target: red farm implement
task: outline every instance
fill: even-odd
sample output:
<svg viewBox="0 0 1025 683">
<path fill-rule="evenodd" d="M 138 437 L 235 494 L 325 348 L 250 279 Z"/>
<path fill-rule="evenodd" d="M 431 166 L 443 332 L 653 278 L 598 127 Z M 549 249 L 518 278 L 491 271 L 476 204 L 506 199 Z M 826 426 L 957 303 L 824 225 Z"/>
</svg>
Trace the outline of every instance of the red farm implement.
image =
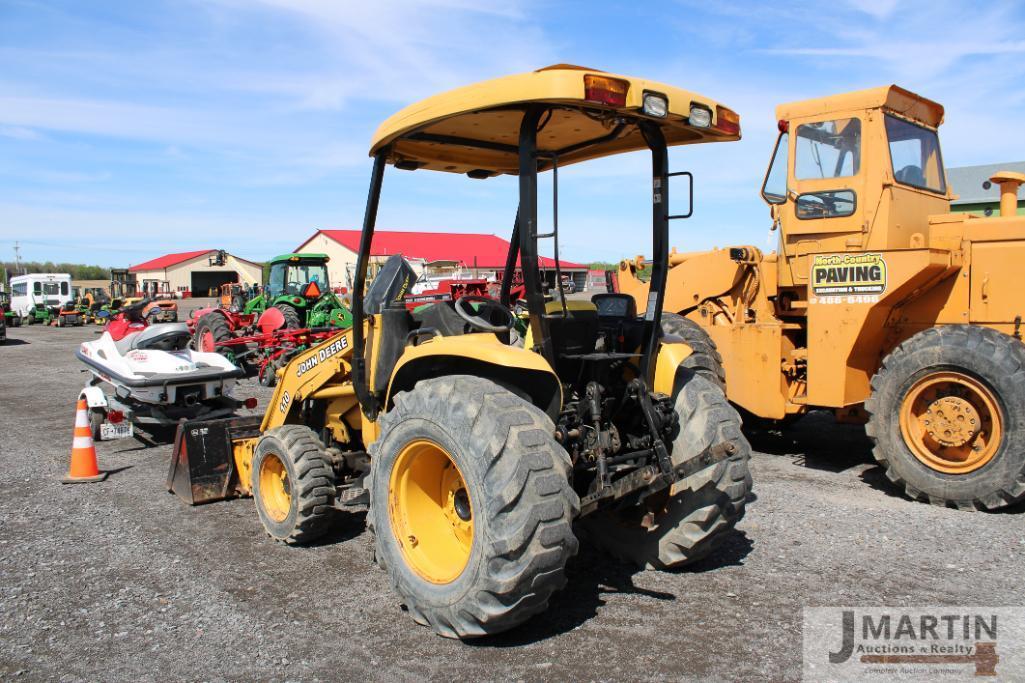
<svg viewBox="0 0 1025 683">
<path fill-rule="evenodd" d="M 252 375 L 256 375 L 263 386 L 273 386 L 276 382 L 276 371 L 287 363 L 293 355 L 314 345 L 339 331 L 337 327 L 286 329 L 284 317 L 278 309 L 273 307 L 268 309 L 257 318 L 254 314 L 242 314 L 219 308 L 200 309 L 189 322 L 193 335 L 193 344 L 196 350 L 217 352 L 225 356 Z"/>
</svg>

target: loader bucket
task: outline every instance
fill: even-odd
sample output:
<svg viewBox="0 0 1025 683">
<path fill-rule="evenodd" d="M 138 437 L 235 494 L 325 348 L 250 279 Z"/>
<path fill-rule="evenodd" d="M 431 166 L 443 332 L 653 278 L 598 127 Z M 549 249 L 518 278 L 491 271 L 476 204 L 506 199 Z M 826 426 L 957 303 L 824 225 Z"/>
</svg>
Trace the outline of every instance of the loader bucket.
<svg viewBox="0 0 1025 683">
<path fill-rule="evenodd" d="M 222 419 L 185 421 L 178 425 L 167 482 L 168 491 L 179 496 L 192 506 L 226 499 L 238 496 L 238 476 L 233 455 L 233 440 L 258 436 L 262 417 L 257 415 Z"/>
</svg>

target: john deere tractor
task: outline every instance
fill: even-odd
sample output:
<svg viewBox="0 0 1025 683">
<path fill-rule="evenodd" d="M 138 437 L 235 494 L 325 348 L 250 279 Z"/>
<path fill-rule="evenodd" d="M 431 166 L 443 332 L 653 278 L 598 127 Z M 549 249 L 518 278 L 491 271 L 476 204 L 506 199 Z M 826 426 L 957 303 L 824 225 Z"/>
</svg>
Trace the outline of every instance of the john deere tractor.
<svg viewBox="0 0 1025 683">
<path fill-rule="evenodd" d="M 382 123 L 371 142 L 373 169 L 354 281 L 352 327 L 297 355 L 278 372 L 279 384 L 261 420 L 245 418 L 182 424 L 168 487 L 195 503 L 239 493 L 252 494 L 263 526 L 272 537 L 287 543 L 307 543 L 328 531 L 333 508 L 367 504 L 377 558 L 413 619 L 448 637 L 469 638 L 504 631 L 545 610 L 552 594 L 566 584 L 565 564 L 578 550 L 578 533 L 622 559 L 651 568 L 679 567 L 709 555 L 743 516 L 751 485 L 748 444 L 740 432 L 740 418 L 718 387 L 686 363 L 695 350 L 659 326 L 667 270 L 670 178 L 685 179 L 668 171 L 668 146 L 739 140 L 739 119 L 731 110 L 701 95 L 658 82 L 561 65 L 465 87 L 410 106 Z M 402 300 L 416 276 L 394 255 L 364 292 L 385 168 L 390 164 L 400 169 L 460 173 L 479 180 L 504 174 L 518 177 L 518 191 L 507 203 L 516 216 L 499 300 L 470 295 L 409 310 Z M 650 190 L 653 258 L 649 315 L 639 318 L 630 296 L 603 293 L 591 301 L 546 301 L 538 260 L 538 241 L 550 237 L 558 271 L 558 217 L 547 232 L 538 226 L 538 180 L 543 172 L 556 184 L 557 168 L 633 150 L 650 153 L 650 172 L 637 180 Z M 521 263 L 529 323 L 524 337 L 516 336 L 509 292 Z"/>
<path fill-rule="evenodd" d="M 246 303 L 243 312 L 247 314 L 258 314 L 270 307 L 277 307 L 284 316 L 286 328 L 323 327 L 348 328 L 352 321 L 351 313 L 330 289 L 327 265 L 329 258 L 326 254 L 292 254 L 279 255 L 271 260 L 269 282 L 263 287 L 263 292 Z"/>
</svg>

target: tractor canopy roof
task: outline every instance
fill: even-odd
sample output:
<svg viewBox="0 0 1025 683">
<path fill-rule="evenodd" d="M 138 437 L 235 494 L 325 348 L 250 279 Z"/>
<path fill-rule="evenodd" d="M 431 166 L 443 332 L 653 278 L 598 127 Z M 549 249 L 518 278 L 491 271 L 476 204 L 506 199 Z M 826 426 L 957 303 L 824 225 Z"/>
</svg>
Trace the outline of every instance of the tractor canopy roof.
<svg viewBox="0 0 1025 683">
<path fill-rule="evenodd" d="M 789 103 L 779 105 L 776 110 L 777 119 L 788 121 L 793 118 L 818 117 L 824 115 L 850 114 L 866 110 L 883 108 L 891 112 L 934 128 L 938 127 L 943 121 L 944 110 L 942 105 L 895 85 L 881 87 Z"/>
<path fill-rule="evenodd" d="M 438 94 L 404 108 L 383 122 L 372 137 L 371 156 L 388 147 L 388 161 L 406 170 L 422 168 L 460 173 L 480 178 L 498 174 L 517 174 L 520 124 L 527 106 L 539 104 L 551 107 L 549 114 L 542 118 L 537 139 L 540 153 L 539 170 L 552 168 L 552 153 L 557 153 L 559 166 L 609 155 L 648 148 L 636 121 L 644 118 L 661 124 L 668 146 L 740 139 L 740 120 L 735 112 L 704 96 L 657 82 L 562 63 L 535 71 L 490 80 Z"/>
<path fill-rule="evenodd" d="M 291 253 L 277 256 L 271 259 L 269 263 L 274 264 L 288 262 L 320 262 L 325 263 L 329 261 L 329 255 L 322 253 Z"/>
</svg>

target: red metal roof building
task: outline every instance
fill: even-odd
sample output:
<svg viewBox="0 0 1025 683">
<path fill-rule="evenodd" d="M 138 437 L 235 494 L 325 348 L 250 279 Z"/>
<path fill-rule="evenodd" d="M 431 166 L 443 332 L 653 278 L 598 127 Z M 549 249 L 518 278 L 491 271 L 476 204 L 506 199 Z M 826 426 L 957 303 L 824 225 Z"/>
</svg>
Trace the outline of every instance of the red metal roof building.
<svg viewBox="0 0 1025 683">
<path fill-rule="evenodd" d="M 211 253 L 216 250 L 201 250 L 195 251 L 169 254 L 135 265 L 128 267 L 131 272 L 164 270 L 170 267 L 176 265 L 200 256 L 204 256 Z"/>
<path fill-rule="evenodd" d="M 394 231 L 377 230 L 374 237 L 370 253 L 377 261 L 398 253 L 413 261 L 414 268 L 420 262 L 452 261 L 462 266 L 465 276 L 497 277 L 504 268 L 509 246 L 508 240 L 491 234 L 471 233 Z M 360 230 L 319 230 L 296 248 L 296 252 L 327 253 L 331 258 L 329 265 L 329 277 L 333 285 L 351 286 L 351 280 L 361 235 Z M 563 271 L 575 280 L 578 287 L 582 287 L 586 278 L 587 266 L 561 259 L 560 264 Z M 555 269 L 554 259 L 539 256 L 539 266 L 544 269 Z"/>
<path fill-rule="evenodd" d="M 148 292 L 189 292 L 195 296 L 207 296 L 222 284 L 232 282 L 246 284 L 262 282 L 262 265 L 216 249 L 200 250 L 169 254 L 128 267 L 129 271 L 135 274 L 138 289 Z"/>
</svg>

